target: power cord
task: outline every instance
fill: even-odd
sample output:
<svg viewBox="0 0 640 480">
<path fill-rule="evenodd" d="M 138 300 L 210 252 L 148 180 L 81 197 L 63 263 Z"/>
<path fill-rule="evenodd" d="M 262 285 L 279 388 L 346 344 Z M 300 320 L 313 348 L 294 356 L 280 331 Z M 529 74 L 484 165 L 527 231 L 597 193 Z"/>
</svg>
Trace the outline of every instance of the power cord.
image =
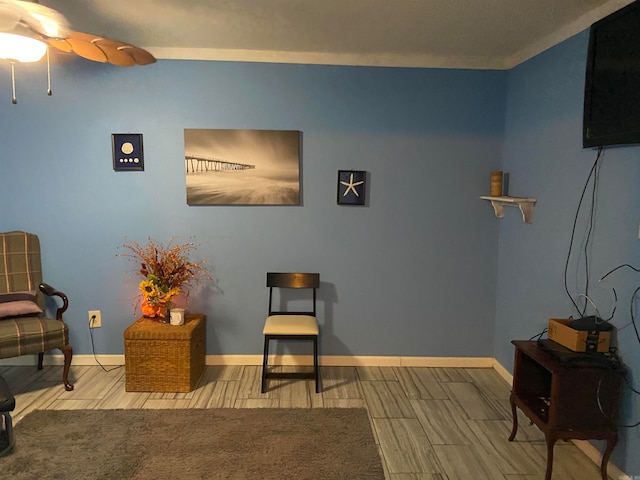
<svg viewBox="0 0 640 480">
<path fill-rule="evenodd" d="M 536 341 L 540 342 L 541 338 L 548 330 L 548 328 L 544 328 L 541 332 L 533 336 L 528 340 L 531 341 L 535 339 Z"/>
<path fill-rule="evenodd" d="M 583 188 L 575 215 L 571 233 L 570 243 L 565 264 L 564 275 L 564 284 L 565 292 L 580 316 L 584 316 L 584 311 L 581 311 L 573 297 L 569 291 L 567 278 L 569 263 L 575 238 L 578 219 L 581 208 L 590 182 L 592 177 L 594 178 L 591 196 L 591 203 L 589 217 L 589 226 L 584 244 L 585 264 L 586 282 L 585 295 L 588 295 L 589 279 L 589 271 L 588 250 L 591 238 L 593 227 L 595 212 L 595 207 L 598 176 L 598 166 L 604 150 L 601 145 L 597 150 L 597 155 Z M 586 312 L 586 303 L 584 309 Z"/>
<path fill-rule="evenodd" d="M 637 340 L 640 344 L 640 334 L 635 320 L 634 309 L 635 300 L 640 290 L 640 287 L 637 287 L 631 297 L 630 310 L 631 322 L 635 332 Z"/>
<path fill-rule="evenodd" d="M 618 427 L 627 428 L 634 428 L 640 425 L 640 421 L 630 424 L 619 424 L 613 421 L 609 415 L 605 413 L 604 409 L 601 402 L 600 394 L 601 390 L 602 382 L 605 376 L 605 375 L 600 377 L 597 387 L 596 397 L 598 408 L 600 412 L 604 417 L 608 419 L 610 423 L 614 424 Z M 633 388 L 630 384 L 626 374 L 622 374 L 621 376 L 624 381 L 629 389 L 635 394 L 640 395 L 640 391 Z"/>
<path fill-rule="evenodd" d="M 631 323 L 634 329 L 635 334 L 638 341 L 640 344 L 640 333 L 638 327 L 636 323 L 635 316 L 634 307 L 636 299 L 640 291 L 640 286 L 634 290 L 634 291 L 631 297 L 630 304 L 630 313 Z M 621 264 L 611 270 L 604 275 L 598 280 L 601 282 L 608 276 L 613 273 L 622 268 L 629 268 L 634 271 L 640 273 L 640 269 L 633 266 L 629 264 Z M 613 292 L 617 302 L 617 294 L 615 288 L 612 287 Z M 613 313 L 615 313 L 615 307 L 611 317 L 613 317 Z"/>
<path fill-rule="evenodd" d="M 583 317 L 586 310 L 586 304 L 588 303 L 592 305 L 596 314 L 596 317 L 595 324 L 604 323 L 604 321 L 601 321 L 601 315 L 599 309 L 597 305 L 588 295 L 584 294 L 580 294 L 577 298 L 583 298 L 586 300 L 585 304 L 585 308 L 583 311 Z"/>
<path fill-rule="evenodd" d="M 96 362 L 101 367 L 103 371 L 108 372 L 110 372 L 117 369 L 122 367 L 122 365 L 118 365 L 113 367 L 114 368 L 107 369 L 103 366 L 97 358 L 95 350 L 95 347 L 93 334 L 93 330 L 91 326 L 93 322 L 96 318 L 96 315 L 92 315 L 92 316 L 89 321 L 89 329 L 91 341 L 93 355 Z"/>
</svg>

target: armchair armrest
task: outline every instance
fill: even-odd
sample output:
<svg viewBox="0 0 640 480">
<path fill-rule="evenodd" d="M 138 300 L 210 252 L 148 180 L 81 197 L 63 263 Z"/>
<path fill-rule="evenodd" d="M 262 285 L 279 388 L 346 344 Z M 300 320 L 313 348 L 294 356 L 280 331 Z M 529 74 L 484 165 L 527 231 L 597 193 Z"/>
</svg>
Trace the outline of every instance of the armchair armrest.
<svg viewBox="0 0 640 480">
<path fill-rule="evenodd" d="M 40 290 L 45 294 L 49 296 L 56 296 L 62 299 L 63 305 L 57 309 L 56 315 L 56 319 L 62 321 L 62 315 L 67 309 L 69 305 L 67 296 L 63 293 L 55 289 L 51 286 L 45 283 L 41 283 L 39 286 Z"/>
</svg>

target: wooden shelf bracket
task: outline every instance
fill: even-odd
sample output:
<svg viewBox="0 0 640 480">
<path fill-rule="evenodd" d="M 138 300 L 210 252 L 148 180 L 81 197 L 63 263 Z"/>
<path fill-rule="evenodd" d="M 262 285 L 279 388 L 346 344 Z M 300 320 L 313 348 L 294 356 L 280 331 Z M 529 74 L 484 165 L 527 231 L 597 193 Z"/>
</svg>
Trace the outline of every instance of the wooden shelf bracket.
<svg viewBox="0 0 640 480">
<path fill-rule="evenodd" d="M 492 205 L 497 218 L 504 218 L 504 206 L 506 205 L 519 207 L 524 223 L 533 224 L 533 215 L 534 207 L 537 201 L 536 199 L 523 197 L 497 196 L 482 196 L 479 198 L 490 201 Z"/>
</svg>

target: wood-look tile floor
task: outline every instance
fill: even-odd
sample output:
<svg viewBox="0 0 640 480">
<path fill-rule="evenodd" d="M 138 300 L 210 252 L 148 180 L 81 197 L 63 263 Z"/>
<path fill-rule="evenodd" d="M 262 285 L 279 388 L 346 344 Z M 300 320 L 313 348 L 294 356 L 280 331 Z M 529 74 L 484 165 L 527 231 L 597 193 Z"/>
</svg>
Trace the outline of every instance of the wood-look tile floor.
<svg viewBox="0 0 640 480">
<path fill-rule="evenodd" d="M 362 407 L 367 409 L 383 463 L 386 478 L 390 480 L 543 480 L 546 463 L 546 448 L 543 435 L 522 416 L 515 442 L 507 441 L 512 426 L 508 399 L 510 387 L 493 369 L 475 368 L 379 367 L 321 367 L 323 392 L 316 395 L 313 381 L 271 380 L 269 393 L 260 393 L 260 366 L 207 366 L 194 392 L 169 394 L 125 392 L 125 367 L 73 366 L 71 376 L 76 390 L 66 393 L 61 382 L 61 367 L 49 366 L 40 371 L 30 366 L 0 366 L 0 373 L 5 378 L 16 398 L 16 408 L 12 415 L 15 425 L 30 412 L 37 409 L 244 408 L 327 408 Z M 558 442 L 555 447 L 553 478 L 564 480 L 599 480 L 599 468 L 570 442 Z"/>
</svg>

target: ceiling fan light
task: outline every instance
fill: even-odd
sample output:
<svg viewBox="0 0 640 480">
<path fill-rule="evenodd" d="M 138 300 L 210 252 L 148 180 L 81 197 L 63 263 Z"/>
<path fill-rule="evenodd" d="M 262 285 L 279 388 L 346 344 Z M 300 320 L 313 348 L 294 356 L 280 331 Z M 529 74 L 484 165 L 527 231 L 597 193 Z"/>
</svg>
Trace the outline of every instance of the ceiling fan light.
<svg viewBox="0 0 640 480">
<path fill-rule="evenodd" d="M 12 61 L 25 62 L 37 62 L 45 55 L 47 47 L 45 43 L 36 39 L 16 34 L 0 32 L 0 59 Z"/>
</svg>

